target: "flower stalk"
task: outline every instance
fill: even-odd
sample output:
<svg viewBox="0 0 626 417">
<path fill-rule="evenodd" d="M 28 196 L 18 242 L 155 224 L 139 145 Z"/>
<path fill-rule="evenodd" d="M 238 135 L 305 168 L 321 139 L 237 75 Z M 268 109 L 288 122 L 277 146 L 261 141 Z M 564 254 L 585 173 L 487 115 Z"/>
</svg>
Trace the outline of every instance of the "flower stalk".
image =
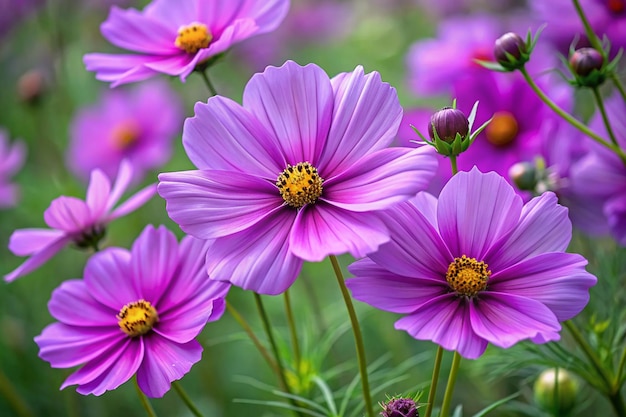
<svg viewBox="0 0 626 417">
<path fill-rule="evenodd" d="M 440 346 L 438 346 L 436 353 L 431 382 L 430 388 L 427 401 L 427 406 L 426 411 L 424 417 L 431 417 L 434 406 L 435 399 L 437 386 L 441 365 L 443 354 L 443 348 Z"/>
<path fill-rule="evenodd" d="M 614 132 L 612 128 L 604 105 L 603 100 L 597 87 L 592 88 L 593 94 L 604 124 L 606 128 L 612 143 L 615 147 L 620 148 L 618 143 Z"/>
<path fill-rule="evenodd" d="M 458 374 L 458 370 L 460 365 L 461 357 L 459 353 L 455 351 L 454 354 L 449 376 L 444 397 L 440 414 L 440 417 L 447 417 L 449 413 L 453 393 L 456 380 Z"/>
<path fill-rule="evenodd" d="M 293 353 L 294 361 L 294 368 L 299 372 L 300 368 L 301 358 L 299 342 L 293 312 L 291 305 L 289 289 L 284 292 L 284 297 L 285 309 L 289 328 L 291 337 Z"/>
<path fill-rule="evenodd" d="M 157 417 L 157 416 L 154 410 L 147 397 L 140 388 L 136 376 L 134 379 L 135 383 L 135 387 L 140 401 L 148 416 L 151 417 Z"/>
<path fill-rule="evenodd" d="M 203 417 L 203 415 L 195 405 L 178 381 L 174 381 L 172 384 L 173 387 L 182 400 L 186 405 L 189 409 L 192 414 L 197 417 Z"/>
</svg>

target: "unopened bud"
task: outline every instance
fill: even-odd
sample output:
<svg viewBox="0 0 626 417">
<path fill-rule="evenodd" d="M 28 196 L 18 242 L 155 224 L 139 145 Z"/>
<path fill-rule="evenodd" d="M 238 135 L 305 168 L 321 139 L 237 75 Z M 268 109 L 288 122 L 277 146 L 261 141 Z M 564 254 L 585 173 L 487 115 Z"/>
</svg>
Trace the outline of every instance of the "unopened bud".
<svg viewBox="0 0 626 417">
<path fill-rule="evenodd" d="M 498 63 L 508 70 L 513 70 L 521 68 L 529 59 L 528 52 L 528 48 L 524 40 L 517 34 L 512 32 L 508 32 L 495 41 L 494 55 Z"/>
<path fill-rule="evenodd" d="M 561 368 L 553 369 L 548 369 L 541 373 L 534 385 L 534 394 L 535 402 L 543 409 L 556 415 L 565 417 L 570 414 L 579 400 L 579 384 L 577 379 L 567 370 Z"/>
<path fill-rule="evenodd" d="M 18 79 L 17 86 L 17 91 L 19 99 L 23 102 L 29 104 L 37 104 L 47 88 L 45 76 L 41 70 L 34 69 L 26 72 Z"/>
<path fill-rule="evenodd" d="M 409 398 L 393 398 L 385 404 L 381 404 L 384 410 L 379 414 L 383 417 L 419 417 L 418 406 L 414 400 Z"/>
<path fill-rule="evenodd" d="M 511 179 L 518 189 L 526 191 L 534 191 L 538 181 L 537 174 L 537 170 L 534 164 L 527 162 L 520 162 L 511 166 L 508 173 Z"/>
<path fill-rule="evenodd" d="M 594 70 L 600 70 L 604 64 L 604 59 L 601 53 L 595 49 L 591 48 L 580 48 L 571 55 L 569 62 L 573 73 L 578 76 L 584 77 L 590 74 Z"/>
<path fill-rule="evenodd" d="M 449 143 L 453 143 L 458 133 L 463 138 L 467 136 L 469 132 L 469 122 L 466 116 L 460 110 L 448 107 L 443 108 L 431 116 L 428 130 L 431 140 L 435 139 L 433 128 L 435 129 L 438 137 L 443 141 Z"/>
</svg>

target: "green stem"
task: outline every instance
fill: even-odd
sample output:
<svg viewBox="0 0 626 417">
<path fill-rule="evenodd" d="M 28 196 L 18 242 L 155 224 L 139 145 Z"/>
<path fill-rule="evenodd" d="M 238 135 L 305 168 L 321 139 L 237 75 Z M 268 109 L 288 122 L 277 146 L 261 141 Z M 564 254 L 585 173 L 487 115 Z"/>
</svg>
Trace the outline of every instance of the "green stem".
<svg viewBox="0 0 626 417">
<path fill-rule="evenodd" d="M 21 417 L 33 417 L 34 415 L 32 411 L 29 407 L 27 402 L 20 396 L 18 392 L 11 383 L 4 373 L 0 367 L 0 392 L 6 399 L 17 415 Z"/>
<path fill-rule="evenodd" d="M 594 96 L 597 105 L 610 138 L 614 146 L 619 147 L 616 137 L 612 128 L 601 96 L 599 91 L 597 87 L 592 88 Z"/>
<path fill-rule="evenodd" d="M 148 399 L 139 386 L 137 380 L 136 376 L 134 379 L 135 381 L 135 385 L 138 396 L 142 405 L 149 417 L 157 417 L 155 412 L 150 403 Z"/>
<path fill-rule="evenodd" d="M 299 342 L 294 318 L 289 295 L 289 290 L 284 292 L 284 299 L 286 314 L 292 342 L 294 359 L 296 372 L 299 376 L 301 359 Z"/>
<path fill-rule="evenodd" d="M 613 393 L 609 395 L 609 399 L 613 408 L 616 413 L 617 417 L 625 417 L 626 415 L 626 407 L 624 403 L 624 401 L 619 390 L 618 391 Z"/>
<path fill-rule="evenodd" d="M 452 174 L 453 176 L 457 174 L 458 172 L 457 163 L 457 159 L 456 155 L 452 154 L 449 158 L 450 158 Z"/>
<path fill-rule="evenodd" d="M 336 256 L 330 255 L 329 257 L 339 285 L 350 319 L 354 336 L 360 375 L 361 375 L 362 389 L 366 412 L 368 417 L 374 417 L 374 413 L 370 391 L 367 370 L 367 365 L 363 340 L 359 324 L 350 295 L 346 286 L 344 278 Z"/>
<path fill-rule="evenodd" d="M 254 333 L 251 327 L 239 312 L 226 300 L 226 306 L 228 311 L 239 324 L 247 334 L 255 346 L 268 364 L 273 370 L 279 377 L 280 371 L 276 363 L 269 354 L 266 349 Z"/>
<path fill-rule="evenodd" d="M 623 100 L 626 102 L 626 91 L 619 78 L 615 72 L 611 70 L 610 77 L 611 79 L 621 95 Z"/>
<path fill-rule="evenodd" d="M 614 391 L 618 391 L 621 389 L 622 381 L 621 381 L 623 376 L 624 368 L 626 364 L 626 348 L 625 348 L 622 353 L 617 370 L 617 372 L 615 380 L 613 385 Z"/>
<path fill-rule="evenodd" d="M 449 376 L 444 397 L 440 414 L 440 417 L 447 417 L 449 413 L 452 397 L 460 363 L 461 357 L 458 352 L 455 351 L 454 354 Z"/>
<path fill-rule="evenodd" d="M 576 9 L 577 13 L 583 24 L 587 37 L 591 44 L 594 49 L 598 50 L 603 56 L 606 62 L 608 58 L 602 46 L 601 40 L 598 37 L 593 30 L 580 4 L 579 0 L 573 0 L 574 5 Z"/>
<path fill-rule="evenodd" d="M 591 346 L 589 345 L 573 322 L 570 320 L 564 322 L 564 325 L 568 330 L 587 357 L 590 360 L 592 365 L 596 370 L 598 374 L 602 379 L 605 384 L 607 394 L 610 394 L 611 390 L 611 376 L 607 372 L 602 363 L 595 353 Z"/>
<path fill-rule="evenodd" d="M 443 354 L 443 348 L 440 346 L 438 346 L 435 358 L 434 368 L 433 369 L 431 383 L 428 397 L 427 402 L 427 408 L 424 417 L 430 417 L 432 413 L 434 406 L 435 399 L 437 386 L 441 365 Z"/>
<path fill-rule="evenodd" d="M 202 413 L 198 409 L 192 401 L 191 399 L 182 387 L 177 381 L 172 381 L 172 385 L 180 397 L 187 406 L 193 415 L 197 417 L 203 417 Z"/>
<path fill-rule="evenodd" d="M 620 148 L 615 146 L 589 129 L 588 127 L 562 109 L 548 97 L 543 92 L 529 75 L 525 68 L 521 68 L 520 71 L 530 86 L 540 98 L 545 103 L 555 112 L 573 126 L 597 142 L 613 151 L 624 161 L 626 161 L 626 155 Z"/>
<path fill-rule="evenodd" d="M 217 95 L 217 91 L 214 86 L 209 77 L 206 71 L 206 69 L 202 69 L 204 70 L 198 71 L 203 79 L 212 96 L 213 96 Z"/>
</svg>

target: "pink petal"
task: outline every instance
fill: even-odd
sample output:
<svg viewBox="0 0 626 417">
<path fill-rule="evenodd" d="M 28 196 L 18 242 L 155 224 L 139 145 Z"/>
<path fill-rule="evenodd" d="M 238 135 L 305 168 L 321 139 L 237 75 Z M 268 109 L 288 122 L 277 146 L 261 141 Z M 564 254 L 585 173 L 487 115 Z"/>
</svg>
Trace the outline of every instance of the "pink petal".
<svg viewBox="0 0 626 417">
<path fill-rule="evenodd" d="M 93 53 L 87 54 L 83 57 L 84 64 L 87 70 L 96 72 L 96 79 L 107 82 L 112 82 L 112 87 L 127 83 L 145 80 L 157 74 L 157 72 L 144 65 L 159 58 L 151 57 L 153 56 L 122 54 L 110 54 Z"/>
<path fill-rule="evenodd" d="M 166 0 L 152 0 L 144 9 L 143 13 L 149 17 L 161 21 L 165 25 L 167 25 L 177 29 L 179 26 L 188 25 L 199 20 L 201 15 L 199 13 L 199 1 L 195 0 L 180 2 L 173 2 Z M 202 23 L 207 23 L 203 21 L 199 21 Z"/>
<path fill-rule="evenodd" d="M 201 359 L 203 348 L 197 341 L 193 340 L 184 344 L 175 343 L 156 335 L 144 338 L 146 346 L 146 350 L 143 361 L 137 373 L 137 382 L 142 391 L 149 397 L 156 398 L 162 397 L 170 388 L 172 381 L 178 380 L 188 373 L 193 365 Z"/>
<path fill-rule="evenodd" d="M 104 213 L 106 212 L 111 190 L 110 182 L 108 178 L 100 169 L 92 170 L 86 197 L 86 203 L 90 211 L 92 218 L 95 219 L 101 218 Z"/>
<path fill-rule="evenodd" d="M 120 311 L 108 308 L 97 301 L 90 295 L 84 280 L 69 280 L 62 283 L 58 288 L 53 291 L 51 299 L 48 304 L 48 308 L 52 316 L 61 322 L 67 325 L 83 327 L 88 327 L 107 326 L 113 329 L 118 329 L 118 320 L 116 316 Z"/>
<path fill-rule="evenodd" d="M 42 248 L 28 259 L 12 272 L 4 276 L 4 280 L 7 282 L 11 282 L 18 278 L 27 274 L 34 270 L 47 261 L 72 240 L 67 236 L 63 235 L 56 240 L 51 242 L 50 244 Z"/>
<path fill-rule="evenodd" d="M 82 231 L 93 224 L 93 220 L 89 208 L 84 201 L 74 197 L 60 196 L 52 201 L 50 205 L 44 212 L 44 220 L 49 227 L 62 230 L 69 233 Z"/>
<path fill-rule="evenodd" d="M 289 0 L 268 0 L 264 1 L 250 0 L 233 0 L 226 2 L 198 2 L 198 6 L 199 10 L 198 14 L 202 22 L 210 22 L 211 28 L 215 28 L 216 32 L 220 32 L 227 26 L 238 19 L 247 18 L 255 21 L 259 28 L 257 33 L 265 33 L 274 30 L 280 23 L 288 12 L 289 6 Z"/>
<path fill-rule="evenodd" d="M 127 160 L 122 160 L 119 166 L 115 182 L 111 191 L 109 197 L 107 204 L 107 211 L 110 211 L 117 203 L 124 193 L 128 187 L 133 177 L 133 170 L 131 162 Z"/>
<path fill-rule="evenodd" d="M 188 54 L 179 49 L 178 55 L 162 56 L 157 59 L 153 59 L 143 64 L 150 69 L 162 73 L 173 76 L 184 74 L 189 74 L 194 69 L 195 65 L 194 55 Z"/>
<path fill-rule="evenodd" d="M 10 238 L 8 247 L 11 252 L 18 256 L 25 256 L 33 254 L 52 244 L 52 243 L 65 235 L 65 232 L 61 230 L 51 229 L 46 229 L 31 228 L 27 229 L 18 229 L 13 232 Z"/>
<path fill-rule="evenodd" d="M 377 213 L 373 212 L 355 213 L 332 206 L 322 201 L 319 201 L 313 205 L 306 206 L 299 210 L 289 240 L 290 249 L 293 254 L 305 260 L 313 262 L 321 261 L 330 254 L 338 255 L 348 252 L 357 257 L 362 257 L 378 249 L 380 245 L 389 241 L 389 234 L 384 224 Z"/>
<path fill-rule="evenodd" d="M 134 211 L 149 201 L 156 194 L 157 188 L 157 184 L 150 184 L 130 197 L 123 203 L 118 206 L 114 211 L 103 220 L 108 222 L 114 219 L 122 217 Z"/>
<path fill-rule="evenodd" d="M 127 250 L 120 248 L 108 248 L 104 250 L 96 253 L 87 261 L 84 273 L 84 280 L 88 288 L 91 295 L 99 302 L 119 312 L 126 304 L 142 299 L 143 295 L 135 287 L 132 280 L 131 255 Z"/>
<path fill-rule="evenodd" d="M 204 285 L 210 290 L 203 289 L 199 290 L 196 297 L 188 299 L 187 302 L 167 310 L 162 315 L 160 305 L 159 308 L 159 323 L 154 329 L 155 332 L 167 339 L 177 343 L 185 343 L 197 337 L 200 333 L 209 319 L 212 321 L 216 320 L 223 314 L 225 307 L 225 301 L 223 298 L 215 299 L 210 288 L 211 285 Z M 215 281 L 209 281 L 207 276 L 207 284 L 220 284 L 228 286 L 228 284 Z"/>
</svg>

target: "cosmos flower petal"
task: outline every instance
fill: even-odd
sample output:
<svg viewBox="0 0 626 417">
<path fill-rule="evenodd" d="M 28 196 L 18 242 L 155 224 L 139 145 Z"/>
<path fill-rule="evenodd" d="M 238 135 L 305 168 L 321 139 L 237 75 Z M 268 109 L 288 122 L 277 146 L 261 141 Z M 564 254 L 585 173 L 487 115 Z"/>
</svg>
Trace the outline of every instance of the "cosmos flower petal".
<svg viewBox="0 0 626 417">
<path fill-rule="evenodd" d="M 159 73 L 145 66 L 145 64 L 161 58 L 150 56 L 126 54 L 121 55 L 117 54 L 89 53 L 82 58 L 87 71 L 96 71 L 96 79 L 106 82 L 112 82 L 111 87 L 133 82 L 142 81 L 151 77 Z"/>
<path fill-rule="evenodd" d="M 93 217 L 98 218 L 102 216 L 107 209 L 109 197 L 111 190 L 111 185 L 109 180 L 101 170 L 96 169 L 91 172 L 89 184 L 86 196 L 86 203 Z"/>
<path fill-rule="evenodd" d="M 470 304 L 470 316 L 472 327 L 475 333 L 495 345 L 504 348 L 508 348 L 522 340 L 534 337 L 540 333 L 556 332 L 560 330 L 560 325 L 554 313 L 545 305 L 538 301 L 532 299 L 511 294 L 491 291 L 487 291 L 480 294 L 480 299 Z"/>
<path fill-rule="evenodd" d="M 388 84 L 381 81 L 380 73 L 375 72 L 364 74 L 363 68 L 359 66 L 353 72 L 339 75 L 331 80 L 335 96 L 335 100 L 332 123 L 327 142 L 319 163 L 318 170 L 329 178 L 344 170 L 364 156 L 375 151 L 386 148 L 393 140 L 397 132 L 403 114 L 395 89 Z"/>
<path fill-rule="evenodd" d="M 96 301 L 90 294 L 84 280 L 69 280 L 62 283 L 58 288 L 53 291 L 51 298 L 48 304 L 48 309 L 53 317 L 63 323 L 72 326 L 84 326 L 88 327 L 107 326 L 116 327 L 118 322 L 116 316 L 120 310 L 114 310 L 103 305 Z"/>
<path fill-rule="evenodd" d="M 219 319 L 225 310 L 225 303 L 223 298 L 215 299 L 211 291 L 203 291 L 196 297 L 192 298 L 186 303 L 165 311 L 163 315 L 159 305 L 159 327 L 154 329 L 156 333 L 167 339 L 177 343 L 185 343 L 195 338 L 202 330 L 207 322 Z M 207 284 L 218 284 L 228 285 L 228 284 L 215 281 L 209 281 L 207 276 Z"/>
<path fill-rule="evenodd" d="M 112 354 L 113 360 L 107 355 L 102 356 L 89 362 L 77 371 L 68 377 L 62 386 L 62 388 L 70 385 L 79 384 L 76 390 L 79 393 L 85 395 L 92 394 L 96 396 L 102 395 L 104 392 L 115 389 L 130 379 L 136 373 L 145 357 L 144 343 L 141 339 L 137 340 L 127 339 L 125 347 L 118 350 L 119 356 Z"/>
<path fill-rule="evenodd" d="M 174 55 L 151 60 L 143 65 L 152 70 L 172 76 L 182 75 L 186 77 L 196 67 L 196 55 L 191 55 L 186 53 L 184 54 Z"/>
<path fill-rule="evenodd" d="M 577 254 L 561 253 L 544 253 L 523 261 L 506 269 L 499 271 L 490 278 L 489 287 L 491 291 L 506 293 L 529 298 L 540 302 L 547 306 L 556 316 L 559 321 L 569 320 L 582 311 L 589 301 L 589 288 L 596 284 L 597 278 L 585 271 L 586 259 Z"/>
<path fill-rule="evenodd" d="M 158 193 L 167 201 L 166 207 L 168 214 L 185 232 L 202 239 L 209 239 L 232 234 L 248 228 L 260 221 L 271 211 L 281 206 L 283 202 L 274 184 L 260 178 L 236 171 L 182 171 L 184 172 L 164 173 L 159 175 Z"/>
<path fill-rule="evenodd" d="M 203 3 L 196 0 L 192 0 L 184 2 L 174 2 L 167 0 L 153 0 L 145 7 L 144 12 L 149 17 L 162 22 L 166 22 L 177 28 L 181 26 L 190 24 L 198 20 L 199 14 L 199 3 Z"/>
<path fill-rule="evenodd" d="M 391 148 L 382 150 L 366 156 L 338 175 L 327 180 L 324 184 L 323 199 L 333 205 L 348 210 L 357 212 L 383 209 L 414 196 L 419 192 L 426 189 L 437 167 L 437 162 L 432 148 L 426 146 L 417 149 L 403 148 Z"/>
<path fill-rule="evenodd" d="M 171 382 L 180 379 L 190 370 L 193 365 L 201 359 L 203 348 L 197 341 L 193 340 L 184 344 L 175 343 L 161 337 L 156 336 L 144 338 L 146 345 L 146 353 L 137 373 L 137 382 L 142 391 L 149 397 L 154 398 L 161 398 L 170 388 Z"/>
<path fill-rule="evenodd" d="M 116 6 L 112 6 L 107 20 L 101 26 L 102 35 L 113 44 L 121 48 L 136 52 L 157 55 L 164 55 L 181 52 L 175 45 L 176 33 L 170 28 L 155 19 L 153 19 L 134 9 L 123 10 Z"/>
<path fill-rule="evenodd" d="M 452 252 L 458 256 L 464 255 L 478 259 L 484 259 L 484 255 L 500 237 L 507 233 L 516 225 L 522 210 L 522 200 L 502 177 L 493 172 L 483 174 L 476 167 L 469 172 L 460 172 L 451 179 L 441 192 L 438 204 L 438 222 L 441 236 Z"/>
<path fill-rule="evenodd" d="M 244 92 L 243 103 L 252 113 L 278 141 L 282 152 L 288 163 L 294 165 L 300 162 L 309 162 L 316 165 L 328 134 L 333 111 L 333 92 L 329 77 L 320 67 L 311 64 L 302 67 L 292 61 L 287 61 L 282 67 L 267 67 L 263 73 L 254 75 L 248 83 Z"/>
<path fill-rule="evenodd" d="M 10 251 L 17 256 L 25 256 L 34 254 L 42 250 L 46 247 L 52 244 L 57 240 L 64 236 L 66 234 L 62 230 L 50 229 L 28 228 L 15 230 L 11 235 L 8 246 Z"/>
<path fill-rule="evenodd" d="M 299 211 L 291 232 L 289 242 L 290 249 L 293 254 L 305 260 L 313 262 L 321 261 L 330 254 L 337 255 L 348 252 L 357 257 L 362 257 L 376 250 L 380 245 L 389 241 L 389 235 L 378 213 L 373 212 L 355 213 L 335 207 L 324 202 L 319 201 L 312 206 L 305 206 Z"/>
<path fill-rule="evenodd" d="M 109 353 L 120 350 L 127 340 L 119 327 L 77 327 L 57 322 L 49 325 L 34 339 L 40 349 L 39 357 L 48 362 L 55 368 L 62 368 L 73 367 L 92 360 L 105 356 Z"/>
<path fill-rule="evenodd" d="M 265 218 L 263 222 L 259 222 L 244 231 L 217 239 L 207 252 L 207 258 L 206 262 L 208 273 L 211 279 L 222 281 L 227 281 L 246 290 L 251 290 L 261 294 L 275 295 L 284 292 L 295 281 L 301 269 L 303 261 L 291 253 L 289 242 L 289 234 L 295 219 L 295 212 L 277 210 Z"/>
<path fill-rule="evenodd" d="M 92 296 L 99 302 L 119 312 L 124 305 L 139 300 L 143 298 L 142 294 L 138 292 L 133 283 L 129 278 L 132 276 L 131 269 L 131 255 L 129 251 L 121 248 L 108 248 L 104 250 L 96 253 L 87 261 L 84 273 L 84 280 Z"/>
<path fill-rule="evenodd" d="M 446 293 L 448 289 L 444 282 L 428 279 L 423 279 L 396 275 L 381 267 L 369 259 L 365 258 L 350 265 L 349 271 L 360 278 L 353 278 L 346 281 L 346 285 L 351 291 L 353 298 L 385 311 L 404 314 L 412 313 L 421 305 L 433 298 Z"/>
<path fill-rule="evenodd" d="M 151 200 L 156 193 L 157 189 L 157 184 L 150 184 L 136 193 L 130 197 L 123 203 L 121 204 L 106 217 L 106 221 L 110 221 L 124 216 L 136 210 Z"/>
<path fill-rule="evenodd" d="M 487 346 L 487 342 L 473 331 L 470 321 L 470 315 L 467 301 L 459 299 L 452 292 L 432 299 L 428 302 L 423 304 L 412 313 L 402 318 L 395 323 L 395 328 L 399 330 L 405 330 L 413 337 L 419 340 L 431 340 L 445 349 L 457 351 L 462 356 L 469 359 L 475 359 L 483 354 Z"/>
<path fill-rule="evenodd" d="M 211 27 L 220 28 L 227 27 L 233 20 L 233 18 L 245 10 L 245 14 L 255 20 L 257 25 L 259 26 L 258 33 L 264 33 L 276 29 L 287 13 L 289 8 L 289 0 L 268 0 L 264 1 L 248 0 L 234 0 L 225 2 L 208 2 L 202 1 L 198 2 L 199 14 L 204 21 L 211 22 Z"/>
<path fill-rule="evenodd" d="M 50 205 L 44 212 L 44 219 L 47 225 L 52 228 L 63 230 L 67 232 L 74 232 L 81 231 L 85 225 L 89 224 L 92 217 L 89 208 L 85 202 L 75 197 L 61 196 L 52 201 Z"/>
<path fill-rule="evenodd" d="M 122 196 L 130 184 L 132 180 L 133 176 L 133 169 L 132 165 L 129 160 L 124 159 L 120 163 L 115 182 L 109 196 L 107 204 L 107 210 L 109 211 L 115 206 Z"/>
<path fill-rule="evenodd" d="M 500 240 L 484 258 L 492 269 L 501 269 L 541 253 L 550 252 L 561 252 L 565 251 L 571 239 L 572 231 L 571 223 L 568 217 L 568 209 L 558 204 L 558 200 L 555 194 L 551 192 L 547 192 L 534 198 L 524 206 L 518 224 L 511 233 Z"/>
<path fill-rule="evenodd" d="M 71 239 L 64 234 L 61 237 L 49 243 L 49 245 L 45 246 L 35 253 L 17 268 L 10 273 L 4 276 L 4 280 L 7 282 L 11 282 L 18 278 L 31 272 L 46 262 L 62 249 L 65 245 L 69 243 Z"/>
</svg>

